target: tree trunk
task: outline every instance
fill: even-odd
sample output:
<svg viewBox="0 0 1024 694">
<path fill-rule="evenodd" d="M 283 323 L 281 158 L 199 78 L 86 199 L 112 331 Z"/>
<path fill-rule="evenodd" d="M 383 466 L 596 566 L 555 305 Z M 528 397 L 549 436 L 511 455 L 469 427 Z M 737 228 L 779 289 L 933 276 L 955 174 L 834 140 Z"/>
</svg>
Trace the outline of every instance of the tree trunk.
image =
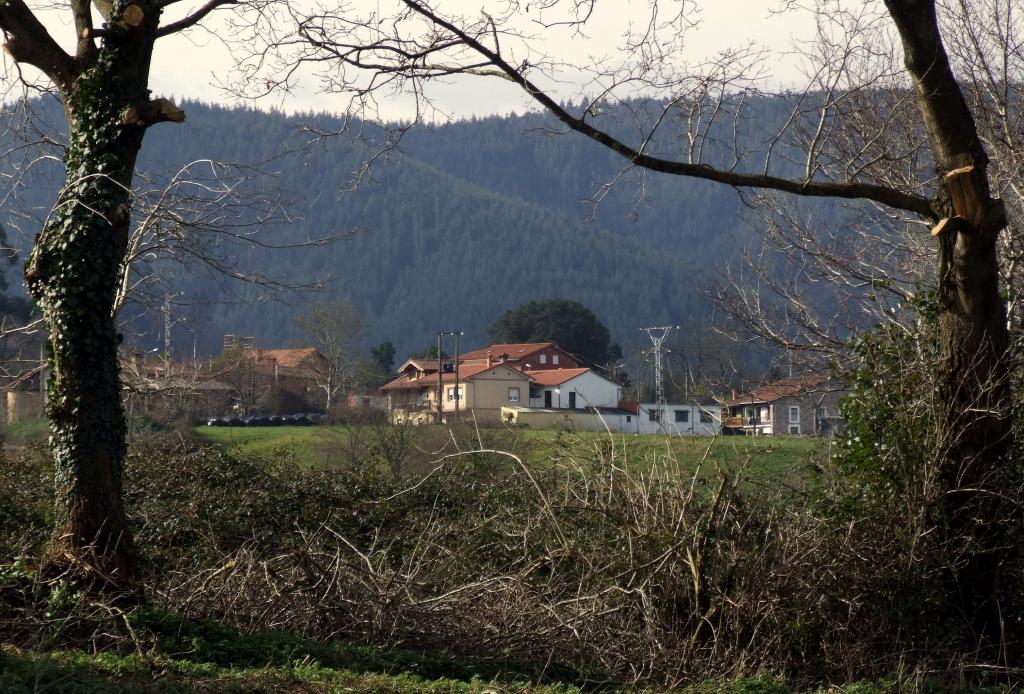
<svg viewBox="0 0 1024 694">
<path fill-rule="evenodd" d="M 66 181 L 50 219 L 37 238 L 25 273 L 28 289 L 41 308 L 48 327 L 51 369 L 47 410 L 51 429 L 51 446 L 55 462 L 55 529 L 44 562 L 50 571 L 73 575 L 100 587 L 119 590 L 133 587 L 136 569 L 135 551 L 122 502 L 122 471 L 126 448 L 126 430 L 117 357 L 119 340 L 113 310 L 120 269 L 126 250 L 130 219 L 130 186 L 145 127 L 125 120 L 124 113 L 133 105 L 148 103 L 147 77 L 156 24 L 155 15 L 141 27 L 112 28 L 95 63 L 65 89 L 64 98 L 70 131 L 66 162 Z M 138 35 L 149 30 L 149 38 Z"/>
<path fill-rule="evenodd" d="M 940 239 L 939 319 L 941 350 L 938 398 L 943 408 L 938 441 L 938 492 L 940 501 L 934 510 L 946 544 L 954 602 L 972 624 L 978 638 L 991 645 L 998 642 L 1000 633 L 998 601 L 998 556 L 1005 538 L 999 506 L 1000 477 L 1010 445 L 1011 405 L 1007 360 L 1008 336 L 1005 305 L 999 292 L 996 232 L 962 222 Z"/>
<path fill-rule="evenodd" d="M 939 244 L 939 316 L 941 356 L 937 398 L 942 410 L 938 446 L 937 503 L 934 511 L 947 548 L 952 596 L 983 641 L 994 643 L 999 637 L 997 594 L 997 556 L 1003 535 L 994 494 L 1010 443 L 1011 394 L 1008 379 L 1008 337 L 1006 308 L 999 291 L 999 271 L 996 242 L 1007 221 L 1002 202 L 992 199 L 986 173 L 988 158 L 977 133 L 975 123 L 950 66 L 939 31 L 934 0 L 884 0 L 902 38 L 908 72 L 912 79 L 937 170 L 944 184 L 933 207 L 943 219 L 935 231 Z"/>
</svg>

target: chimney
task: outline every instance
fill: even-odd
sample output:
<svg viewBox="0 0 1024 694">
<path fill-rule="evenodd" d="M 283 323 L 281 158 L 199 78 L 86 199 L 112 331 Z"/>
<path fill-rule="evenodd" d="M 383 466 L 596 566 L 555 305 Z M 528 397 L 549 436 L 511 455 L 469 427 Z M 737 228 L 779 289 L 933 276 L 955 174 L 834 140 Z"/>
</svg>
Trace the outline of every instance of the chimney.
<svg viewBox="0 0 1024 694">
<path fill-rule="evenodd" d="M 486 364 L 487 368 L 491 368 L 493 365 L 493 359 L 492 352 L 488 351 L 486 354 Z"/>
<path fill-rule="evenodd" d="M 732 388 L 731 393 L 731 400 L 736 400 L 737 396 L 736 390 Z"/>
</svg>

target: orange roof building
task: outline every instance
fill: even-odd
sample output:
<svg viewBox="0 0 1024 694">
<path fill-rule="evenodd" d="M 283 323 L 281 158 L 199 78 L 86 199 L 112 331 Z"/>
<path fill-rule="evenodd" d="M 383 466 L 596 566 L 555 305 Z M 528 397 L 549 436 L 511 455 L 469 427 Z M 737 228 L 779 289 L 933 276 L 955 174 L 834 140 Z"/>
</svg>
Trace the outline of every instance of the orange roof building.
<svg viewBox="0 0 1024 694">
<path fill-rule="evenodd" d="M 575 357 L 552 342 L 540 342 L 536 343 L 500 343 L 459 355 L 460 363 L 488 362 L 497 363 L 510 363 L 525 371 L 531 371 L 551 369 L 578 368 L 580 364 Z"/>
<path fill-rule="evenodd" d="M 846 389 L 827 376 L 820 374 L 813 374 L 804 376 L 784 379 L 764 385 L 744 394 L 735 395 L 725 402 L 729 415 L 722 421 L 723 433 L 754 435 L 833 435 L 845 431 L 845 424 L 839 404 L 847 394 Z"/>
</svg>

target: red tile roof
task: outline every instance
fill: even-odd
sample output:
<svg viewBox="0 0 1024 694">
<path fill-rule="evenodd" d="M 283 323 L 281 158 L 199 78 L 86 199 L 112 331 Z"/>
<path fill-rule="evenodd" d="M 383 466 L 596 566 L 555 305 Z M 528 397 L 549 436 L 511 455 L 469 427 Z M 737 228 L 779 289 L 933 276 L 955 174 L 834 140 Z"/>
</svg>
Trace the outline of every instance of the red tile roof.
<svg viewBox="0 0 1024 694">
<path fill-rule="evenodd" d="M 264 361 L 274 362 L 283 367 L 297 367 L 316 357 L 319 351 L 313 347 L 291 349 L 255 349 L 245 350 L 244 359 L 251 359 L 259 362 Z"/>
<path fill-rule="evenodd" d="M 412 379 L 404 375 L 391 381 L 383 386 L 382 390 L 392 390 L 415 389 L 429 387 L 436 388 L 438 383 L 437 372 L 435 371 L 417 379 Z M 459 370 L 459 381 L 467 381 L 485 372 L 498 368 L 505 368 L 514 373 L 521 374 L 518 370 L 508 366 L 500 365 L 493 365 L 489 367 L 485 364 L 461 364 Z M 442 383 L 455 381 L 455 372 L 442 372 Z M 524 380 L 529 377 L 522 373 Z"/>
<path fill-rule="evenodd" d="M 828 380 L 827 376 L 818 374 L 806 376 L 784 379 L 771 383 L 727 401 L 726 405 L 736 405 L 761 402 L 772 402 L 783 397 L 788 397 L 812 389 Z"/>
<path fill-rule="evenodd" d="M 484 348 L 464 353 L 459 356 L 460 360 L 470 361 L 486 359 L 489 352 L 496 361 L 501 354 L 507 354 L 510 360 L 520 360 L 543 349 L 552 348 L 562 350 L 552 342 L 541 342 L 537 343 L 510 343 L 494 344 Z"/>
<path fill-rule="evenodd" d="M 532 381 L 540 385 L 553 386 L 561 384 L 591 370 L 588 368 L 576 368 L 574 369 L 560 369 L 534 370 L 529 371 L 528 374 Z"/>
</svg>

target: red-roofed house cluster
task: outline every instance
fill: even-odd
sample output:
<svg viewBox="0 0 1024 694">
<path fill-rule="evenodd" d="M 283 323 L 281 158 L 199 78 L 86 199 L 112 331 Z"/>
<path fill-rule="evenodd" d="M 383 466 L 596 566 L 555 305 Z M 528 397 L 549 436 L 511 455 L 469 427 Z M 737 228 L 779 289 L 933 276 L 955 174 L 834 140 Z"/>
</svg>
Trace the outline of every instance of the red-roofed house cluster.
<svg viewBox="0 0 1024 694">
<path fill-rule="evenodd" d="M 399 369 L 399 377 L 384 386 L 393 421 L 423 423 L 456 417 L 471 417 L 480 424 L 501 422 L 537 428 L 553 428 L 567 425 L 578 430 L 609 430 L 636 433 L 667 430 L 671 433 L 717 434 L 721 407 L 714 402 L 704 405 L 673 405 L 679 412 L 666 417 L 651 415 L 648 406 L 623 401 L 621 386 L 591 368 L 581 366 L 575 357 L 551 342 L 515 344 L 496 344 L 460 355 L 457 360 L 408 359 Z"/>
<path fill-rule="evenodd" d="M 503 423 L 540 428 L 570 427 L 579 430 L 609 430 L 618 432 L 699 435 L 735 434 L 744 435 L 825 435 L 842 431 L 843 423 L 838 404 L 847 392 L 823 375 L 782 380 L 727 399 L 704 398 L 690 403 L 654 404 L 624 400 L 621 386 L 592 369 L 580 365 L 577 359 L 551 342 L 516 344 L 496 344 L 460 355 L 457 359 L 410 358 L 398 369 L 398 377 L 382 387 L 393 422 L 425 423 L 470 417 L 478 423 Z"/>
<path fill-rule="evenodd" d="M 589 368 L 581 367 L 577 359 L 551 342 L 498 344 L 459 355 L 457 360 L 408 359 L 399 369 L 399 377 L 383 386 L 394 420 L 416 422 L 437 421 L 438 413 L 445 419 L 458 414 L 475 418 L 479 422 L 516 421 L 520 412 L 543 410 L 547 414 L 560 414 L 605 411 L 617 413 L 621 394 L 620 386 Z M 438 390 L 442 404 L 438 408 Z"/>
</svg>

